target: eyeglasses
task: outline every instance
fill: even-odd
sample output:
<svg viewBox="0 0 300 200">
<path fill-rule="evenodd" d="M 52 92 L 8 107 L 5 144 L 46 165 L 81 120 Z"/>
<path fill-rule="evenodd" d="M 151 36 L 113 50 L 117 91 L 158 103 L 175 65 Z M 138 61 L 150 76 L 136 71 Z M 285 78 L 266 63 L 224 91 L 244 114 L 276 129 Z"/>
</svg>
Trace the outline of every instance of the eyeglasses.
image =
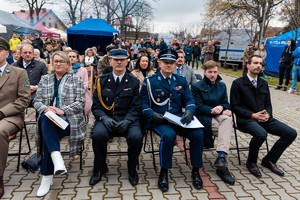
<svg viewBox="0 0 300 200">
<path fill-rule="evenodd" d="M 56 64 L 61 63 L 59 64 L 63 64 L 67 62 L 63 60 L 54 60 L 53 62 Z"/>
</svg>

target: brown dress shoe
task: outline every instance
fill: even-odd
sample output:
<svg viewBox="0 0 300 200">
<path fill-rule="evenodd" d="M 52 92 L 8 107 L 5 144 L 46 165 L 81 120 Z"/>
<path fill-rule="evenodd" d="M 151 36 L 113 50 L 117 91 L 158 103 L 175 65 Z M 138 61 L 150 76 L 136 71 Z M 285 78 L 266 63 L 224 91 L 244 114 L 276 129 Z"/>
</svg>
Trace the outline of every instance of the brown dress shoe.
<svg viewBox="0 0 300 200">
<path fill-rule="evenodd" d="M 262 177 L 262 175 L 256 163 L 247 162 L 246 165 L 246 166 L 251 174 L 258 178 Z"/>
<path fill-rule="evenodd" d="M 284 172 L 278 168 L 276 164 L 271 162 L 272 161 L 267 161 L 266 159 L 262 159 L 262 164 L 261 162 L 262 166 L 263 166 L 269 169 L 274 173 L 280 176 L 284 176 Z"/>
<path fill-rule="evenodd" d="M 3 197 L 4 193 L 4 187 L 3 180 L 3 176 L 0 176 L 0 199 Z"/>
</svg>

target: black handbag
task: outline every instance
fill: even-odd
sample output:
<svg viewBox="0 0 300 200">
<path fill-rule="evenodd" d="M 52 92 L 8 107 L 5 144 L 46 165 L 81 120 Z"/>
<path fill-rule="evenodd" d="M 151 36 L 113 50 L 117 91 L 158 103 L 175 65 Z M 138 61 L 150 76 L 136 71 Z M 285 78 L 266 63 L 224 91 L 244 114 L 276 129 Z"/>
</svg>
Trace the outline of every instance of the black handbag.
<svg viewBox="0 0 300 200">
<path fill-rule="evenodd" d="M 24 169 L 28 170 L 33 173 L 35 173 L 35 171 L 39 170 L 40 167 L 41 157 L 36 155 L 38 154 L 36 153 L 34 153 L 34 154 L 30 156 L 27 160 L 23 161 L 21 164 Z"/>
</svg>

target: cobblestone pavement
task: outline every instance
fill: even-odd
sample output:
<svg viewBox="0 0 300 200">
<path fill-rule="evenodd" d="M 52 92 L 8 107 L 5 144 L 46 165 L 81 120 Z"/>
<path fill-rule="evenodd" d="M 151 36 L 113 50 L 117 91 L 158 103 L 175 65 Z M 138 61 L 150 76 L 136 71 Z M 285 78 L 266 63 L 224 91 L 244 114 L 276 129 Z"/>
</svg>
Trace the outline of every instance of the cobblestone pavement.
<svg viewBox="0 0 300 200">
<path fill-rule="evenodd" d="M 54 183 L 50 191 L 45 197 L 40 199 L 63 199 L 67 200 L 72 199 L 76 200 L 91 199 L 108 199 L 112 200 L 123 199 L 137 199 L 141 200 L 152 199 L 158 200 L 163 199 L 199 199 L 203 200 L 208 199 L 228 199 L 232 200 L 237 199 L 270 199 L 274 200 L 281 199 L 287 200 L 294 199 L 300 199 L 300 165 L 300 142 L 298 137 L 294 143 L 287 149 L 278 162 L 278 166 L 284 170 L 286 175 L 282 177 L 277 176 L 272 173 L 266 168 L 262 168 L 262 178 L 256 178 L 247 171 L 245 165 L 247 151 L 241 152 L 242 165 L 238 164 L 236 149 L 232 150 L 229 159 L 229 168 L 236 180 L 235 186 L 225 185 L 216 174 L 212 166 L 216 156 L 216 150 L 205 150 L 203 155 L 204 161 L 204 169 L 200 171 L 204 184 L 204 189 L 200 190 L 196 190 L 192 188 L 190 173 L 191 171 L 190 166 L 185 164 L 184 153 L 175 153 L 173 159 L 173 167 L 170 173 L 170 188 L 168 192 L 163 193 L 157 188 L 158 171 L 154 170 L 152 162 L 152 156 L 143 152 L 141 153 L 138 173 L 140 178 L 140 182 L 136 187 L 132 187 L 129 183 L 126 167 L 127 156 L 108 156 L 108 160 L 109 173 L 103 178 L 101 182 L 93 187 L 89 186 L 88 182 L 92 172 L 93 164 L 93 154 L 90 136 L 90 132 L 93 120 L 91 119 L 88 125 L 87 137 L 85 143 L 85 149 L 83 153 L 83 171 L 79 170 L 79 160 L 74 160 L 64 156 L 65 161 L 68 171 L 67 175 L 54 177 Z M 42 176 L 36 172 L 35 174 L 28 172 L 21 167 L 19 172 L 16 172 L 17 158 L 10 156 L 4 176 L 5 192 L 3 199 L 39 199 L 35 196 Z M 275 117 L 292 126 L 300 133 L 300 125 L 299 121 L 300 111 L 300 96 L 290 94 L 270 88 L 271 92 L 274 114 Z M 113 142 L 109 144 L 109 151 L 126 151 L 126 141 L 122 138 L 114 138 Z M 240 146 L 247 148 L 250 136 L 240 133 L 238 136 Z M 34 140 L 35 125 L 28 126 L 31 147 L 34 146 Z M 224 81 L 229 88 L 234 77 L 222 75 Z M 14 152 L 18 147 L 18 140 L 10 142 L 10 152 Z M 68 150 L 67 137 L 61 141 L 61 149 Z M 268 138 L 270 147 L 276 141 L 277 137 L 269 136 Z M 34 118 L 34 112 L 30 111 L 25 119 L 29 120 Z M 28 149 L 24 136 L 22 146 L 23 152 Z M 178 145 L 174 147 L 176 151 L 182 149 L 182 142 L 178 141 Z M 261 150 L 259 158 L 259 168 L 261 159 L 265 154 L 266 150 Z M 21 162 L 30 156 L 29 155 L 21 156 Z M 155 146 L 158 147 L 159 140 L 155 136 Z M 232 135 L 232 147 L 236 146 Z M 155 156 L 156 162 L 159 163 L 159 157 Z M 36 152 L 34 148 L 31 152 Z M 145 147 L 148 148 L 149 144 Z"/>
</svg>

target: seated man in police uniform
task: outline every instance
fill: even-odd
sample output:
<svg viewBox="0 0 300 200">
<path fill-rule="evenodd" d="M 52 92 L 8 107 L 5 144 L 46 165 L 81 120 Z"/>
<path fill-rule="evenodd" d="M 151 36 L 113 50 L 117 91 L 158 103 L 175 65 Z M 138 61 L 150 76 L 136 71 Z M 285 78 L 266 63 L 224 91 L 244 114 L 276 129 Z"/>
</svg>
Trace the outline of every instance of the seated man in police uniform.
<svg viewBox="0 0 300 200">
<path fill-rule="evenodd" d="M 172 160 L 173 148 L 176 138 L 176 133 L 189 139 L 190 143 L 190 147 L 191 161 L 193 166 L 192 175 L 193 186 L 197 189 L 201 189 L 203 184 L 199 174 L 199 170 L 202 166 L 203 140 L 203 133 L 201 129 L 197 128 L 191 129 L 172 124 L 162 118 L 166 111 L 171 113 L 180 117 L 183 124 L 188 124 L 192 121 L 195 108 L 195 103 L 187 82 L 185 77 L 180 76 L 173 73 L 178 55 L 176 51 L 169 49 L 167 49 L 160 52 L 158 56 L 158 60 L 161 71 L 145 79 L 141 91 L 141 106 L 143 115 L 150 124 L 146 124 L 146 127 L 153 127 L 154 132 L 159 135 L 161 139 L 160 148 L 160 161 L 161 169 L 158 182 L 158 186 L 162 192 L 167 192 L 169 187 L 168 180 L 168 171 L 172 166 Z M 182 111 L 184 107 L 185 112 Z"/>
<path fill-rule="evenodd" d="M 129 181 L 132 186 L 138 185 L 139 178 L 136 169 L 142 145 L 143 135 L 140 129 L 139 120 L 140 107 L 139 86 L 139 81 L 134 77 L 127 73 L 125 68 L 128 62 L 127 57 L 127 51 L 123 49 L 114 49 L 110 51 L 109 60 L 113 70 L 112 72 L 101 76 L 97 79 L 96 85 L 96 89 L 93 95 L 93 100 L 92 111 L 96 120 L 93 128 L 91 132 L 93 152 L 95 153 L 93 175 L 90 179 L 89 185 L 94 185 L 100 182 L 101 178 L 108 170 L 106 162 L 107 148 L 107 144 L 110 137 L 115 136 L 119 136 L 126 137 L 128 148 L 128 165 Z"/>
</svg>

